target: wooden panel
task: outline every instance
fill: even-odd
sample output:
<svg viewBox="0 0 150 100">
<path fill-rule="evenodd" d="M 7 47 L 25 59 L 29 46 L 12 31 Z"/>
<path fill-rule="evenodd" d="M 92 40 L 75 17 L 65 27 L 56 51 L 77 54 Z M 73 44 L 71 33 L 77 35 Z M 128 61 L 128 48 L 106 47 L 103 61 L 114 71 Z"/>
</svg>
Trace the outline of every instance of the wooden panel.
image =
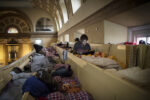
<svg viewBox="0 0 150 100">
<path fill-rule="evenodd" d="M 91 48 L 95 50 L 96 51 L 104 52 L 105 54 L 109 55 L 110 47 L 112 45 L 108 44 L 90 44 Z"/>
<path fill-rule="evenodd" d="M 126 46 L 124 45 L 111 45 L 111 46 L 110 50 L 109 55 L 114 56 L 117 58 L 118 62 L 120 62 L 122 68 L 123 66 L 123 69 L 126 65 Z"/>
<path fill-rule="evenodd" d="M 104 70 L 79 58 L 69 53 L 68 54 L 68 59 L 66 63 L 70 64 L 74 72 L 74 74 L 79 80 L 83 88 L 84 89 L 91 93 L 95 100 L 149 100 L 150 98 L 149 92 L 146 91 L 133 84 L 128 82 L 128 81 L 122 79 L 114 74 Z M 125 50 L 125 46 L 119 46 L 121 47 L 115 46 L 113 48 L 112 54 L 115 53 L 115 50 L 119 49 L 118 51 L 119 53 L 123 52 L 124 53 L 120 55 L 122 56 L 125 55 L 124 50 Z M 57 46 L 56 50 L 58 48 Z M 59 50 L 60 52 L 60 47 Z M 118 55 L 119 57 L 119 54 Z"/>
<path fill-rule="evenodd" d="M 149 100 L 150 98 L 149 92 L 146 91 L 133 84 L 132 84 L 127 81 L 122 79 L 114 74 L 104 70 L 77 57 L 70 53 L 68 53 L 68 58 L 66 62 L 66 63 L 70 64 L 73 70 L 74 74 L 79 80 L 83 89 L 84 89 L 90 93 L 91 93 L 95 100 Z M 125 46 L 119 46 L 119 48 L 116 44 L 116 46 L 113 46 L 111 53 L 117 55 L 117 56 L 118 58 L 120 53 L 121 55 L 120 56 L 120 57 L 125 55 Z M 34 100 L 33 97 L 29 95 L 29 93 L 25 94 L 24 95 L 26 99 L 21 99 L 24 100 Z M 63 50 L 61 48 L 55 47 L 61 57 L 62 56 L 62 52 Z M 116 54 L 116 52 L 115 50 L 117 50 L 119 54 Z M 121 54 L 122 53 L 123 51 L 123 54 Z"/>
</svg>

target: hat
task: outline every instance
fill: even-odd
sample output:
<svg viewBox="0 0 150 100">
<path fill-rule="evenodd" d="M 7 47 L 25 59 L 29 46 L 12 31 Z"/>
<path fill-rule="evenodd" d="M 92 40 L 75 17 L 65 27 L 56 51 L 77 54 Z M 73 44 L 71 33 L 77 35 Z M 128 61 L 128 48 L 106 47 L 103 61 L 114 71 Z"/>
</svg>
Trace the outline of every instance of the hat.
<svg viewBox="0 0 150 100">
<path fill-rule="evenodd" d="M 42 50 L 43 46 L 37 45 L 39 44 L 35 44 L 33 45 L 36 51 L 36 53 L 38 53 Z"/>
</svg>

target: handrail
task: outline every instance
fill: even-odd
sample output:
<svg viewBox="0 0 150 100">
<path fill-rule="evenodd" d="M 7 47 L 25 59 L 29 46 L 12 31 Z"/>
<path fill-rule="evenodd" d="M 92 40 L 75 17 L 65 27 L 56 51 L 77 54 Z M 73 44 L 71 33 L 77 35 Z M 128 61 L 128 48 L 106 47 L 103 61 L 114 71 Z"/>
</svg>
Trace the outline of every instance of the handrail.
<svg viewBox="0 0 150 100">
<path fill-rule="evenodd" d="M 22 69 L 24 65 L 25 66 L 29 61 L 28 56 L 35 52 L 36 51 L 33 51 L 29 53 L 23 57 L 12 63 L 6 66 L 0 68 L 0 93 L 1 91 L 7 84 L 11 79 L 11 75 L 9 74 L 11 70 L 15 67 L 18 67 Z"/>
<path fill-rule="evenodd" d="M 101 100 L 99 99 L 106 100 L 117 100 L 113 98 L 118 98 L 118 100 L 144 100 L 142 99 L 148 100 L 149 97 L 150 99 L 149 92 L 140 87 L 135 85 L 132 83 L 128 81 L 123 79 L 115 74 L 98 67 L 95 65 L 81 59 L 68 52 L 68 55 L 66 63 L 70 64 L 74 73 L 74 74 L 79 80 L 83 88 L 92 94 L 92 95 L 95 99 L 96 100 Z M 64 50 L 56 46 L 55 47 L 56 49 L 59 54 L 61 55 L 63 51 Z"/>
<path fill-rule="evenodd" d="M 28 57 L 30 55 L 36 51 L 33 51 L 29 53 L 21 58 L 20 58 L 14 62 L 10 64 L 3 67 L 0 67 L 0 71 L 2 69 L 7 69 L 11 67 L 16 64 L 17 64 L 21 61 L 25 61 Z"/>
</svg>

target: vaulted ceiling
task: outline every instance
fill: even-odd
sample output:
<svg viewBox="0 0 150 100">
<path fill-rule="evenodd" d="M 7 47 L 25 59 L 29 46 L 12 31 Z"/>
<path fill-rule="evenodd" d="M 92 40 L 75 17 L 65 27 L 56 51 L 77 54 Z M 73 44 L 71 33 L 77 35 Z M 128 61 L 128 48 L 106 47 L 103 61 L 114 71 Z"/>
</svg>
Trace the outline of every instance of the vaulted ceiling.
<svg viewBox="0 0 150 100">
<path fill-rule="evenodd" d="M 56 11 L 59 10 L 60 12 L 59 0 L 32 0 L 31 2 L 33 7 L 38 7 L 46 11 L 54 18 L 56 15 Z M 62 15 L 61 11 L 60 14 L 61 15 Z"/>
<path fill-rule="evenodd" d="M 36 9 L 36 8 L 39 9 L 39 8 L 42 9 L 45 13 L 45 11 L 49 14 L 50 18 L 52 18 L 53 21 L 55 16 L 56 18 L 56 10 L 60 10 L 59 4 L 59 0 L 0 0 L 0 16 L 5 15 L 9 13 L 15 13 L 13 14 L 20 12 L 20 14 L 24 16 L 23 12 L 21 12 L 22 10 L 20 9 L 33 9 L 31 8 Z M 62 16 L 62 14 L 60 11 L 61 18 Z M 62 22 L 63 22 L 63 18 L 62 17 Z M 27 16 L 28 18 L 28 14 L 26 14 Z M 55 23 L 54 24 L 55 26 Z"/>
<path fill-rule="evenodd" d="M 15 9 L 24 8 L 38 8 L 42 9 L 47 12 L 48 12 L 48 13 L 53 19 L 53 21 L 56 16 L 56 11 L 58 10 L 60 14 L 60 16 L 63 17 L 62 14 L 62 12 L 59 4 L 59 0 L 0 0 L 0 8 L 17 8 Z M 142 6 L 138 7 L 137 7 L 133 9 L 123 12 L 114 16 L 110 18 L 108 18 L 106 19 L 116 23 L 129 27 L 131 26 L 135 26 L 139 25 L 148 24 L 150 23 L 150 18 L 149 20 L 150 14 L 149 12 L 150 8 L 150 3 L 148 3 Z M 72 13 L 71 9 L 71 5 L 70 0 L 65 0 L 66 2 L 66 6 L 68 11 L 71 11 L 69 12 L 67 13 L 70 14 Z M 60 19 L 62 19 L 62 23 L 64 22 L 63 19 L 63 18 Z M 132 0 L 130 1 L 135 1 L 136 3 L 136 0 Z M 111 0 L 114 1 L 118 1 L 116 0 Z M 87 0 L 83 0 L 84 2 Z M 146 0 L 144 1 L 149 1 L 147 0 Z M 117 0 L 119 1 L 121 0 Z M 126 0 L 124 0 L 122 0 L 124 1 Z M 137 0 L 139 1 L 141 0 Z M 2 14 L 1 12 L 0 14 Z M 93 1 L 94 3 L 94 0 Z M 127 0 L 128 1 L 130 0 Z"/>
<path fill-rule="evenodd" d="M 48 14 L 51 14 L 51 16 L 55 16 L 55 12 L 57 8 L 59 10 L 60 9 L 58 1 L 60 0 L 0 0 L 0 7 L 3 8 L 33 8 L 37 7 L 41 8 L 46 11 L 50 13 Z"/>
</svg>

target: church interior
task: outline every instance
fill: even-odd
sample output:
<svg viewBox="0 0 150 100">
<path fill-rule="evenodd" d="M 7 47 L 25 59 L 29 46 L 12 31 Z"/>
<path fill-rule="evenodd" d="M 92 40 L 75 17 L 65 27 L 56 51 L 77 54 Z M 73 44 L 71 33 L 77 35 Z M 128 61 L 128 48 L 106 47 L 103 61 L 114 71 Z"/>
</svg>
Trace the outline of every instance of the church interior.
<svg viewBox="0 0 150 100">
<path fill-rule="evenodd" d="M 91 48 L 95 52 L 94 56 L 100 55 L 96 52 L 101 52 L 101 55 L 104 57 L 110 58 L 116 61 L 122 69 L 131 68 L 131 66 L 140 66 L 141 69 L 148 69 L 138 76 L 135 76 L 142 80 L 142 75 L 145 75 L 143 79 L 146 79 L 142 82 L 150 82 L 146 73 L 146 72 L 150 72 L 150 28 L 150 0 L 0 0 L 0 85 L 1 83 L 0 90 L 1 91 L 11 79 L 11 75 L 7 75 L 15 66 L 22 66 L 19 68 L 23 68 L 29 61 L 28 56 L 34 52 L 34 44 L 40 45 L 46 48 L 52 46 L 56 49 L 60 57 L 64 55 L 64 48 L 58 45 L 62 44 L 64 45 L 69 44 L 70 48 L 73 48 L 75 44 L 75 39 L 77 38 L 81 39 L 82 35 L 86 35 L 88 38 L 88 43 L 90 44 Z M 95 100 L 148 100 L 150 92 L 150 86 L 146 88 L 145 84 L 136 86 L 136 82 L 131 83 L 121 78 L 121 79 L 116 76 L 114 71 L 106 71 L 100 68 L 97 68 L 92 62 L 92 61 L 96 62 L 95 58 L 90 59 L 93 60 L 88 62 L 86 57 L 81 59 L 81 55 L 73 55 L 68 51 L 67 59 L 68 60 L 64 61 L 71 65 L 71 67 L 74 73 L 78 78 L 81 83 L 82 87 L 86 90 L 92 95 Z M 22 96 L 22 100 L 36 100 L 28 93 Z M 93 100 L 91 99 L 67 99 L 70 100 Z M 136 72 L 131 72 L 131 74 L 135 73 L 139 70 L 133 70 Z M 145 88 L 141 89 L 141 85 Z M 144 43 L 140 44 L 142 40 Z M 18 98 L 13 100 L 19 100 Z M 91 55 L 89 53 L 89 58 Z M 124 73 L 120 71 L 119 73 Z M 131 75 L 131 77 L 135 77 Z"/>
</svg>

